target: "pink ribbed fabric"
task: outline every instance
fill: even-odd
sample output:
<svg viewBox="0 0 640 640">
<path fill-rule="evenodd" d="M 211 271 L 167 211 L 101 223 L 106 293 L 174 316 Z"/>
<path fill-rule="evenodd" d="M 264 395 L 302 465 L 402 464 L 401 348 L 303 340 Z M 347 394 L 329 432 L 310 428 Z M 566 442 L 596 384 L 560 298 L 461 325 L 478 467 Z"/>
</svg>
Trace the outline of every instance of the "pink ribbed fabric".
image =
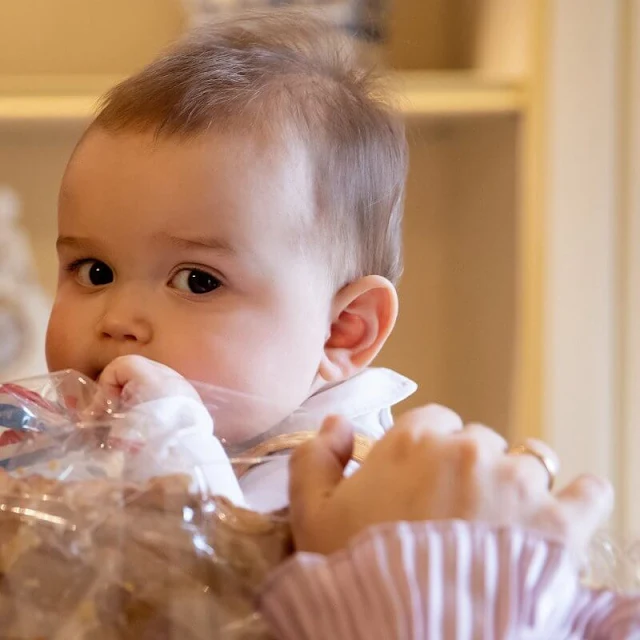
<svg viewBox="0 0 640 640">
<path fill-rule="evenodd" d="M 260 600 L 260 609 L 277 637 L 283 640 L 481 640 L 617 640 L 640 639 L 640 598 L 583 588 L 579 583 L 574 565 L 561 545 L 530 532 L 511 528 L 494 529 L 478 523 L 450 521 L 422 523 L 396 523 L 373 528 L 357 538 L 348 549 L 329 557 L 300 553 L 274 572 L 266 582 Z"/>
</svg>

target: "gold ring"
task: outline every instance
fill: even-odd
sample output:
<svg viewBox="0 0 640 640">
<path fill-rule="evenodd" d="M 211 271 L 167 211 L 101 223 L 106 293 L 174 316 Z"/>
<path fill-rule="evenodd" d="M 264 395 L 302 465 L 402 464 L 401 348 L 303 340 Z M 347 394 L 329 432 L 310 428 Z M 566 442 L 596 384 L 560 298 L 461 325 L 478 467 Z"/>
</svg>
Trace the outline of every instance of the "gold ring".
<svg viewBox="0 0 640 640">
<path fill-rule="evenodd" d="M 553 489 L 558 472 L 557 465 L 553 459 L 532 447 L 525 444 L 520 444 L 510 448 L 507 452 L 508 455 L 520 456 L 523 455 L 530 455 L 537 459 L 542 465 L 546 471 L 549 479 L 548 484 L 548 490 L 551 491 Z"/>
</svg>

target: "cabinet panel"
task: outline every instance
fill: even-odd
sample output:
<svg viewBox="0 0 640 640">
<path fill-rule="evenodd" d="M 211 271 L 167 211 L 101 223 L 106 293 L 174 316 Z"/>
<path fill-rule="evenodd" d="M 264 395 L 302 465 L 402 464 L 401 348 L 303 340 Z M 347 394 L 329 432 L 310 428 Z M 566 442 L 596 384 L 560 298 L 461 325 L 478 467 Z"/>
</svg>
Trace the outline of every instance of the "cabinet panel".
<svg viewBox="0 0 640 640">
<path fill-rule="evenodd" d="M 437 401 L 454 407 L 467 419 L 484 421 L 508 432 L 512 414 L 518 293 L 516 287 L 516 165 L 518 122 L 515 118 L 475 119 L 455 126 L 433 125 L 412 133 L 412 157 L 405 222 L 406 252 L 406 272 L 400 287 L 401 314 L 397 328 L 379 362 L 393 367 L 413 377 L 420 385 L 420 390 L 407 406 Z"/>
<path fill-rule="evenodd" d="M 397 0 L 392 4 L 389 23 L 389 37 L 386 49 L 388 61 L 395 67 L 410 69 L 427 69 L 474 70 L 486 75 L 526 78 L 531 62 L 531 30 L 536 0 Z"/>
<path fill-rule="evenodd" d="M 28 231 L 36 257 L 36 264 L 40 280 L 50 293 L 54 293 L 57 275 L 57 263 L 55 253 L 57 195 L 62 175 L 68 158 L 80 134 L 80 130 L 69 129 L 62 131 L 38 130 L 27 133 L 23 132 L 14 134 L 3 133 L 0 139 L 0 184 L 5 184 L 17 191 L 22 203 L 22 223 Z"/>
</svg>

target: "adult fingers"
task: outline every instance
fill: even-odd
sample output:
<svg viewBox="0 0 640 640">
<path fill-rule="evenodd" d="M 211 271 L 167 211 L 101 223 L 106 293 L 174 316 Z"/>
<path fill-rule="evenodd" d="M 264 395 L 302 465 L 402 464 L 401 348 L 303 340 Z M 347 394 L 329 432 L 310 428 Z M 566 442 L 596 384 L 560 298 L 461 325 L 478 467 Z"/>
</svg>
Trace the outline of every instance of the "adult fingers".
<svg viewBox="0 0 640 640">
<path fill-rule="evenodd" d="M 454 435 L 459 439 L 474 444 L 478 450 L 479 454 L 495 456 L 502 456 L 507 448 L 506 440 L 498 433 L 485 425 L 478 423 L 470 423 L 459 433 Z"/>
<path fill-rule="evenodd" d="M 578 532 L 584 541 L 588 541 L 595 532 L 610 516 L 614 506 L 614 492 L 611 484 L 607 479 L 585 473 L 574 480 L 556 495 L 563 521 L 566 527 Z"/>
<path fill-rule="evenodd" d="M 507 457 L 510 458 L 511 465 L 517 467 L 517 473 L 523 478 L 527 479 L 530 485 L 537 487 L 542 491 L 548 491 L 552 488 L 559 471 L 560 465 L 559 458 L 553 449 L 545 443 L 536 439 L 528 439 L 523 443 L 510 448 L 507 452 Z"/>
<path fill-rule="evenodd" d="M 434 434 L 441 435 L 448 435 L 462 430 L 463 426 L 463 422 L 459 415 L 450 409 L 440 405 L 434 404 L 411 410 L 405 413 L 397 420 L 394 428 L 416 430 L 420 432 L 427 431 Z"/>
<path fill-rule="evenodd" d="M 315 438 L 301 445 L 293 452 L 290 462 L 290 479 L 289 484 L 292 519 L 299 521 L 305 518 L 307 513 L 312 512 L 319 506 L 343 479 L 344 470 L 351 457 L 353 449 L 353 428 L 346 419 L 339 417 L 329 417 Z"/>
</svg>

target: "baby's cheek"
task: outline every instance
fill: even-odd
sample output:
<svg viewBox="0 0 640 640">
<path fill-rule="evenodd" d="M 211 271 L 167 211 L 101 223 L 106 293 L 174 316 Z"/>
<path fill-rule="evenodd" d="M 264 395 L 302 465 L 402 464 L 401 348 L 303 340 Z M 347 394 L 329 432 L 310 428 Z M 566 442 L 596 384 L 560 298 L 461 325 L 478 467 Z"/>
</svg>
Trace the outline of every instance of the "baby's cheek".
<svg viewBox="0 0 640 640">
<path fill-rule="evenodd" d="M 46 348 L 45 346 L 47 364 L 49 371 L 58 371 L 67 368 L 66 358 L 67 344 L 67 338 L 62 321 L 62 314 L 54 307 L 49 321 L 46 338 Z"/>
<path fill-rule="evenodd" d="M 68 369 L 73 369 L 84 373 L 84 364 L 87 352 L 87 330 L 83 328 L 80 319 L 71 310 L 67 311 L 64 305 L 55 304 L 50 317 L 46 338 L 45 350 L 48 369 L 53 372 Z"/>
<path fill-rule="evenodd" d="M 233 376 L 233 372 L 243 361 L 241 357 L 235 357 L 235 352 L 231 347 L 233 341 L 222 338 L 216 340 L 214 336 L 197 336 L 194 331 L 189 338 L 178 343 L 164 344 L 161 352 L 156 359 L 176 371 L 187 380 L 223 387 L 230 386 Z"/>
</svg>

